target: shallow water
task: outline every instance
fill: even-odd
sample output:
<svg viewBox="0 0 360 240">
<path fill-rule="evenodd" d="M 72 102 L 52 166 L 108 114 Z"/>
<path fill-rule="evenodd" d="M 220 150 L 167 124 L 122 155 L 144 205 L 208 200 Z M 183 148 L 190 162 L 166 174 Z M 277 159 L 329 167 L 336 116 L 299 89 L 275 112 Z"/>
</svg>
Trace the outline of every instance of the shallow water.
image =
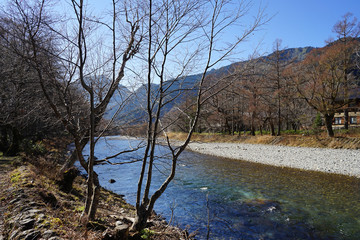
<svg viewBox="0 0 360 240">
<path fill-rule="evenodd" d="M 155 205 L 155 211 L 163 216 L 169 221 L 173 212 L 172 224 L 198 232 L 197 239 L 205 239 L 208 231 L 211 239 L 360 239 L 360 180 L 356 178 L 270 166 L 242 161 L 207 156 L 191 152 L 185 152 L 180 159 L 175 179 Z M 106 165 L 98 165 L 95 169 L 99 175 L 101 185 L 120 194 L 125 195 L 125 199 L 131 204 L 135 204 L 136 188 L 141 162 L 116 166 Z M 96 149 L 96 155 L 99 159 L 130 147 L 136 147 L 139 141 L 110 138 L 99 140 Z M 158 158 L 154 175 L 154 187 L 159 187 L 166 176 L 169 160 L 164 156 L 167 152 L 164 147 L 158 147 L 157 152 Z M 118 157 L 115 162 L 141 158 L 142 149 L 132 153 Z M 110 178 L 117 181 L 113 184 L 109 183 Z"/>
</svg>

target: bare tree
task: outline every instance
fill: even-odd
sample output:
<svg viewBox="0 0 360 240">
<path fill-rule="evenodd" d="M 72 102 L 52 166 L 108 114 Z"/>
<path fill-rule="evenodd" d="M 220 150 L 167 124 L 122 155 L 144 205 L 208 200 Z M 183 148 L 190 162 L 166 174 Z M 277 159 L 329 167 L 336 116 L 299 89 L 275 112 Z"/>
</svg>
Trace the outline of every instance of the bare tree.
<svg viewBox="0 0 360 240">
<path fill-rule="evenodd" d="M 352 13 L 348 13 L 343 16 L 341 20 L 336 23 L 333 28 L 333 32 L 335 33 L 338 40 L 345 45 L 344 51 L 341 57 L 344 60 L 339 64 L 341 64 L 343 71 L 345 93 L 348 97 L 349 93 L 348 84 L 348 76 L 354 63 L 352 59 L 353 51 L 347 46 L 355 44 L 353 40 L 359 36 L 360 32 L 360 22 L 354 17 Z M 344 111 L 344 128 L 348 130 L 349 122 L 349 114 L 347 106 Z"/>
<path fill-rule="evenodd" d="M 272 68 L 271 72 L 273 73 L 271 79 L 273 83 L 275 83 L 272 89 L 275 90 L 275 94 L 277 110 L 277 136 L 280 136 L 281 132 L 281 109 L 283 84 L 282 77 L 282 71 L 284 68 L 283 64 L 284 60 L 283 61 L 284 56 L 282 56 L 282 50 L 281 45 L 281 41 L 282 40 L 279 39 L 275 40 L 273 50 L 274 50 L 273 57 L 270 61 L 271 61 L 270 64 Z"/>
<path fill-rule="evenodd" d="M 124 75 L 126 63 L 138 52 L 142 37 L 138 34 L 140 21 L 136 8 L 119 10 L 119 4 L 116 0 L 112 1 L 111 18 L 106 20 L 96 19 L 87 15 L 86 7 L 83 0 L 72 0 L 71 5 L 74 16 L 63 21 L 55 21 L 50 15 L 47 8 L 50 1 L 44 0 L 37 0 L 27 2 L 15 0 L 3 20 L 12 23 L 11 27 L 2 29 L 4 33 L 4 38 L 9 35 L 25 46 L 26 51 L 22 51 L 17 44 L 11 45 L 11 49 L 27 61 L 28 65 L 36 72 L 37 80 L 48 105 L 73 138 L 75 149 L 73 156 L 64 166 L 64 170 L 73 164 L 75 157 L 79 160 L 81 165 L 88 172 L 87 187 L 87 195 L 84 213 L 90 220 L 94 219 L 99 199 L 100 187 L 98 177 L 93 168 L 94 164 L 94 153 L 96 138 L 103 132 L 99 127 L 106 108 Z M 100 41 L 107 41 L 110 47 L 103 52 L 95 54 Z M 90 155 L 86 161 L 82 152 L 84 147 L 90 140 Z M 95 73 L 101 70 L 109 73 L 107 79 L 102 75 L 97 78 Z M 110 36 L 110 39 L 98 39 L 100 31 L 105 36 Z M 53 91 L 49 91 L 48 84 L 53 86 Z M 85 108 L 79 109 L 78 105 L 79 101 L 83 101 L 80 106 Z M 78 95 L 83 96 L 83 100 L 78 99 Z M 56 94 L 56 102 L 52 96 Z"/>
<path fill-rule="evenodd" d="M 2 113 L 0 117 L 0 150 L 5 155 L 15 155 L 21 150 L 28 150 L 23 146 L 30 146 L 35 142 L 41 140 L 45 136 L 60 136 L 63 129 L 53 114 L 51 110 L 46 107 L 46 101 L 43 99 L 40 87 L 36 80 L 36 72 L 27 65 L 26 61 L 10 50 L 8 42 L 0 38 L 0 47 L 2 54 L 0 58 L 0 112 Z"/>
<path fill-rule="evenodd" d="M 207 90 L 203 97 L 208 99 L 205 104 L 207 106 L 203 108 L 201 113 L 200 120 L 206 123 L 206 127 L 215 131 L 227 132 L 230 134 L 234 134 L 235 129 L 238 130 L 237 127 L 238 116 L 237 116 L 239 104 L 238 103 L 238 95 L 242 93 L 238 88 L 237 82 L 238 73 L 236 68 L 234 69 L 232 68 L 220 74 L 209 74 L 204 85 Z"/>
<path fill-rule="evenodd" d="M 147 117 L 148 125 L 145 151 L 137 189 L 136 206 L 136 218 L 131 229 L 140 230 L 144 228 L 157 200 L 164 192 L 175 175 L 178 158 L 187 146 L 198 122 L 201 111 L 201 107 L 207 99 L 203 97 L 207 90 L 204 86 L 204 82 L 210 69 L 230 55 L 243 40 L 247 39 L 265 20 L 263 10 L 259 10 L 252 23 L 247 26 L 239 36 L 233 38 L 231 44 L 228 38 L 228 45 L 223 45 L 221 38 L 223 33 L 238 24 L 242 18 L 249 11 L 249 6 L 246 2 L 242 1 L 237 4 L 224 0 L 198 1 L 188 0 L 184 1 L 172 0 L 149 1 L 147 3 L 148 12 L 147 37 L 147 44 L 145 60 L 147 66 L 146 70 L 147 104 Z M 166 134 L 167 127 L 161 124 L 161 114 L 166 105 L 179 96 L 178 88 L 174 91 L 173 86 L 182 82 L 192 64 L 201 54 L 205 55 L 205 59 L 195 62 L 197 70 L 202 68 L 200 76 L 192 88 L 196 90 L 196 99 L 194 103 L 195 111 L 185 141 L 177 147 L 172 146 Z M 171 166 L 166 179 L 159 188 L 150 194 L 152 182 L 154 162 L 156 158 L 155 151 L 157 140 L 163 134 L 166 138 L 171 157 Z M 169 74 L 175 69 L 171 67 L 170 63 L 176 61 L 180 67 L 177 74 Z M 154 90 L 153 83 L 155 77 L 159 83 Z M 237 9 L 232 12 L 228 9 Z"/>
<path fill-rule="evenodd" d="M 349 46 L 345 47 L 342 43 L 335 43 L 320 49 L 316 49 L 311 52 L 304 61 L 298 64 L 298 69 L 295 73 L 297 80 L 297 89 L 300 94 L 309 105 L 310 106 L 322 114 L 325 119 L 325 123 L 328 134 L 329 137 L 333 137 L 334 133 L 332 127 L 332 123 L 335 112 L 338 111 L 349 102 L 347 95 L 347 90 L 356 86 L 354 76 L 349 76 L 345 83 L 344 80 L 344 72 L 341 64 L 342 60 L 341 56 L 344 51 L 348 51 Z"/>
</svg>

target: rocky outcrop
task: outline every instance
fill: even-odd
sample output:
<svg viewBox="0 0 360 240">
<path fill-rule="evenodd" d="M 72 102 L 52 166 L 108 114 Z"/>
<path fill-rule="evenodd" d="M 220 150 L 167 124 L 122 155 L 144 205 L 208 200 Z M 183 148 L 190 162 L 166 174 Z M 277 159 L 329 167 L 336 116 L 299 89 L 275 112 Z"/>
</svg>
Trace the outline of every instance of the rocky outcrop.
<svg viewBox="0 0 360 240">
<path fill-rule="evenodd" d="M 28 240 L 45 239 L 49 239 L 53 240 L 57 239 L 61 239 L 55 231 L 51 229 L 53 220 L 47 213 L 48 205 L 40 200 L 37 200 L 32 191 L 31 185 L 28 185 L 28 187 L 23 189 L 17 186 L 6 189 L 8 195 L 11 200 L 6 204 L 9 212 L 5 221 L 4 234 L 4 239 L 14 240 L 23 239 Z M 47 196 L 46 191 L 38 193 L 41 199 L 41 195 Z M 53 204 L 53 200 L 49 205 Z M 25 171 L 23 168 L 21 171 Z"/>
</svg>

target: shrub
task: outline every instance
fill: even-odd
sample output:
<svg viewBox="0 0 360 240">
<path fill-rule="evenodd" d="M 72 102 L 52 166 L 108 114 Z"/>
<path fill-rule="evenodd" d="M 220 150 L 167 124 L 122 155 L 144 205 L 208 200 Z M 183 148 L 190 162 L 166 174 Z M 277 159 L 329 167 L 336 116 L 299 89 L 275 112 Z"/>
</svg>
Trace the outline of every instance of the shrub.
<svg viewBox="0 0 360 240">
<path fill-rule="evenodd" d="M 315 118 L 313 123 L 313 127 L 314 129 L 318 129 L 322 126 L 324 125 L 323 122 L 322 118 L 320 114 L 321 113 L 317 113 L 316 117 Z"/>
<path fill-rule="evenodd" d="M 140 231 L 142 240 L 143 239 L 147 239 L 145 240 L 151 239 L 151 236 L 154 235 L 155 232 L 154 231 L 147 228 L 144 229 Z"/>
<path fill-rule="evenodd" d="M 42 141 L 33 142 L 32 140 L 26 139 L 22 141 L 22 149 L 26 154 L 33 155 L 43 155 L 47 153 L 47 150 L 45 146 Z"/>
</svg>

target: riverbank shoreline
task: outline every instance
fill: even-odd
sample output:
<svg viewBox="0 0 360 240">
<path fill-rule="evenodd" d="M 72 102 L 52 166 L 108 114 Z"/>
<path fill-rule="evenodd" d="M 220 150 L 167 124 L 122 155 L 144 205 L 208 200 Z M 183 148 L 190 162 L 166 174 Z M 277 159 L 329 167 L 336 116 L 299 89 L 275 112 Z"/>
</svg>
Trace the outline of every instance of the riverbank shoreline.
<svg viewBox="0 0 360 240">
<path fill-rule="evenodd" d="M 336 149 L 322 148 L 296 147 L 276 145 L 258 144 L 207 142 L 209 143 L 195 142 L 191 142 L 186 149 L 203 154 L 233 159 L 253 162 L 280 167 L 286 167 L 306 170 L 345 175 L 360 178 L 360 150 L 352 149 Z"/>
<path fill-rule="evenodd" d="M 64 188 L 64 181 L 56 174 L 63 163 L 63 146 L 58 149 L 53 149 L 45 156 L 32 156 L 23 154 L 13 157 L 3 156 L 0 151 L 0 186 L 2 186 L 0 193 L 0 239 L 102 239 L 121 239 L 126 236 L 126 239 L 142 239 L 142 235 L 154 239 L 192 239 L 186 230 L 171 225 L 161 216 L 154 212 L 149 218 L 145 232 L 132 232 L 128 230 L 134 221 L 136 214 L 135 207 L 125 201 L 124 196 L 101 187 L 100 192 L 99 206 L 97 211 L 95 220 L 89 221 L 82 217 L 86 195 L 86 179 L 74 167 L 67 172 L 74 176 L 71 189 Z"/>
<path fill-rule="evenodd" d="M 187 145 L 187 150 L 207 155 L 232 159 L 252 162 L 279 167 L 285 167 L 303 170 L 337 174 L 360 178 L 360 139 L 356 138 L 316 138 L 305 136 L 287 136 L 273 137 L 269 136 L 247 137 L 232 139 L 228 142 L 214 142 L 214 135 L 208 135 L 202 136 L 198 135 Z M 173 145 L 178 145 L 182 144 L 181 135 L 172 133 L 170 138 Z M 126 136 L 111 136 L 110 139 L 139 140 L 139 138 Z M 160 139 L 159 144 L 167 145 L 164 141 Z"/>
</svg>

